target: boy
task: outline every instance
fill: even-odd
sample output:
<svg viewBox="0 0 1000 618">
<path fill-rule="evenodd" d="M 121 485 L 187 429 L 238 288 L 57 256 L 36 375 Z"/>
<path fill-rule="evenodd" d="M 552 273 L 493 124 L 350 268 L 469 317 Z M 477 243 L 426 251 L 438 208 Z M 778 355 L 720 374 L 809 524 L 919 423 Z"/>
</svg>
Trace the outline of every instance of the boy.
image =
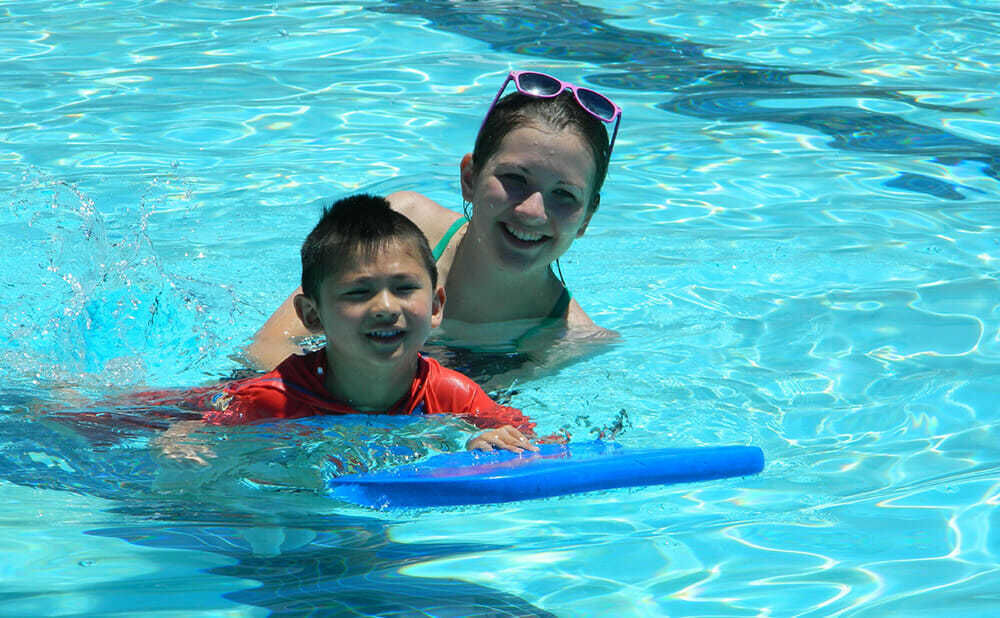
<svg viewBox="0 0 1000 618">
<path fill-rule="evenodd" d="M 518 410 L 495 403 L 470 379 L 418 353 L 433 328 L 442 322 L 445 289 L 437 286 L 437 271 L 427 240 L 410 219 L 392 209 L 384 198 L 358 194 L 332 204 L 301 247 L 303 293 L 294 298 L 295 313 L 310 332 L 326 334 L 327 347 L 303 356 L 292 355 L 268 374 L 228 384 L 203 418 L 211 424 L 242 424 L 264 419 L 297 418 L 322 414 L 378 413 L 383 414 L 455 414 L 485 430 L 466 443 L 467 449 L 539 450 L 528 439 L 535 425 Z M 183 455 L 180 449 L 171 454 L 169 439 L 161 442 L 167 455 Z"/>
</svg>

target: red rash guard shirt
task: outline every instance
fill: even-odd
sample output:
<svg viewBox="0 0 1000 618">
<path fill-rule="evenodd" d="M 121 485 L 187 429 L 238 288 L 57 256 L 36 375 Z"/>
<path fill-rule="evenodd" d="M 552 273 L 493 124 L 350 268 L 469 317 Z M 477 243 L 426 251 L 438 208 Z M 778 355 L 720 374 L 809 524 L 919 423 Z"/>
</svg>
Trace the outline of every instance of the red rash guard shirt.
<svg viewBox="0 0 1000 618">
<path fill-rule="evenodd" d="M 356 410 L 331 398 L 325 386 L 324 378 L 327 365 L 325 348 L 303 356 L 291 355 L 275 369 L 264 375 L 230 383 L 216 400 L 213 409 L 205 414 L 204 420 L 212 424 L 227 425 L 245 424 L 267 419 L 291 419 L 318 415 L 359 414 Z M 442 366 L 435 359 L 419 356 L 417 373 L 410 387 L 409 393 L 383 414 L 454 414 L 482 429 L 511 425 L 531 436 L 535 424 L 518 409 L 497 404 L 472 380 L 460 373 Z"/>
</svg>

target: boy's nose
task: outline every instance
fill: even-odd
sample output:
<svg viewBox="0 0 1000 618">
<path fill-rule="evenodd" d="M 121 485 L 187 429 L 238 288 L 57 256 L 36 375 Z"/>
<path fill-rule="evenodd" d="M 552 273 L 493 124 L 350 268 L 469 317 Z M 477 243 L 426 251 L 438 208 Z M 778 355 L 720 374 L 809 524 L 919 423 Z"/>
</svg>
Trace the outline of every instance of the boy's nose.
<svg viewBox="0 0 1000 618">
<path fill-rule="evenodd" d="M 374 303 L 372 309 L 374 316 L 379 319 L 395 317 L 399 312 L 398 304 L 393 294 L 388 290 L 384 290 L 374 296 Z"/>
</svg>

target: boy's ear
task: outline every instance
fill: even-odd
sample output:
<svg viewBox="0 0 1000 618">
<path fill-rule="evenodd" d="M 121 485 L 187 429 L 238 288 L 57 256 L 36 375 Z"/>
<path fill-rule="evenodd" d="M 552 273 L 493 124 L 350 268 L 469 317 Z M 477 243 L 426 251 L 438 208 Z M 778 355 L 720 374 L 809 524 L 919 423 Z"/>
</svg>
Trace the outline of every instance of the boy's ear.
<svg viewBox="0 0 1000 618">
<path fill-rule="evenodd" d="M 312 333 L 323 333 L 323 328 L 319 318 L 319 311 L 315 301 L 303 294 L 299 294 L 294 297 L 293 302 L 297 316 L 305 327 Z"/>
<path fill-rule="evenodd" d="M 432 305 L 431 324 L 432 328 L 437 328 L 441 323 L 443 319 L 443 310 L 445 302 L 445 292 L 443 286 L 438 286 L 434 294 L 432 301 Z"/>
<path fill-rule="evenodd" d="M 476 176 L 472 157 L 472 153 L 467 153 L 462 159 L 460 165 L 460 174 L 462 194 L 464 200 L 468 202 L 472 202 Z"/>
</svg>

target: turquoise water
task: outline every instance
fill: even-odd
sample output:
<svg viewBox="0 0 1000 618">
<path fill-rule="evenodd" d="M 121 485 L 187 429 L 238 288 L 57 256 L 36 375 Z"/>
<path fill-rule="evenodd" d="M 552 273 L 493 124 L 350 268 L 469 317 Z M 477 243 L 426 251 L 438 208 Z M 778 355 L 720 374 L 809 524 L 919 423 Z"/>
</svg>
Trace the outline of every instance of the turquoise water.
<svg viewBox="0 0 1000 618">
<path fill-rule="evenodd" d="M 112 2 L 0 2 L 0 230 L 6 246 L 0 301 L 0 614 L 287 615 L 713 615 L 990 615 L 998 610 L 1000 463 L 997 404 L 1000 399 L 1000 102 L 996 93 L 1000 6 L 977 2 L 865 2 L 614 3 L 410 2 Z M 201 384 L 232 373 L 237 352 L 298 280 L 297 247 L 324 202 L 357 190 L 416 189 L 458 209 L 458 165 L 496 89 L 509 68 L 536 68 L 605 92 L 626 110 L 601 210 L 561 264 L 574 295 L 598 323 L 621 332 L 623 342 L 557 372 L 521 381 L 504 394 L 550 431 L 566 427 L 579 439 L 620 424 L 619 442 L 637 447 L 735 443 L 761 446 L 769 464 L 759 477 L 473 508 L 379 513 L 337 504 L 310 490 L 325 448 L 291 433 L 237 432 L 228 472 L 205 478 L 166 468 L 150 456 L 147 416 L 103 405 L 116 422 L 67 427 L 55 409 L 137 388 Z M 449 447 L 453 428 L 431 426 L 399 439 Z"/>
</svg>

